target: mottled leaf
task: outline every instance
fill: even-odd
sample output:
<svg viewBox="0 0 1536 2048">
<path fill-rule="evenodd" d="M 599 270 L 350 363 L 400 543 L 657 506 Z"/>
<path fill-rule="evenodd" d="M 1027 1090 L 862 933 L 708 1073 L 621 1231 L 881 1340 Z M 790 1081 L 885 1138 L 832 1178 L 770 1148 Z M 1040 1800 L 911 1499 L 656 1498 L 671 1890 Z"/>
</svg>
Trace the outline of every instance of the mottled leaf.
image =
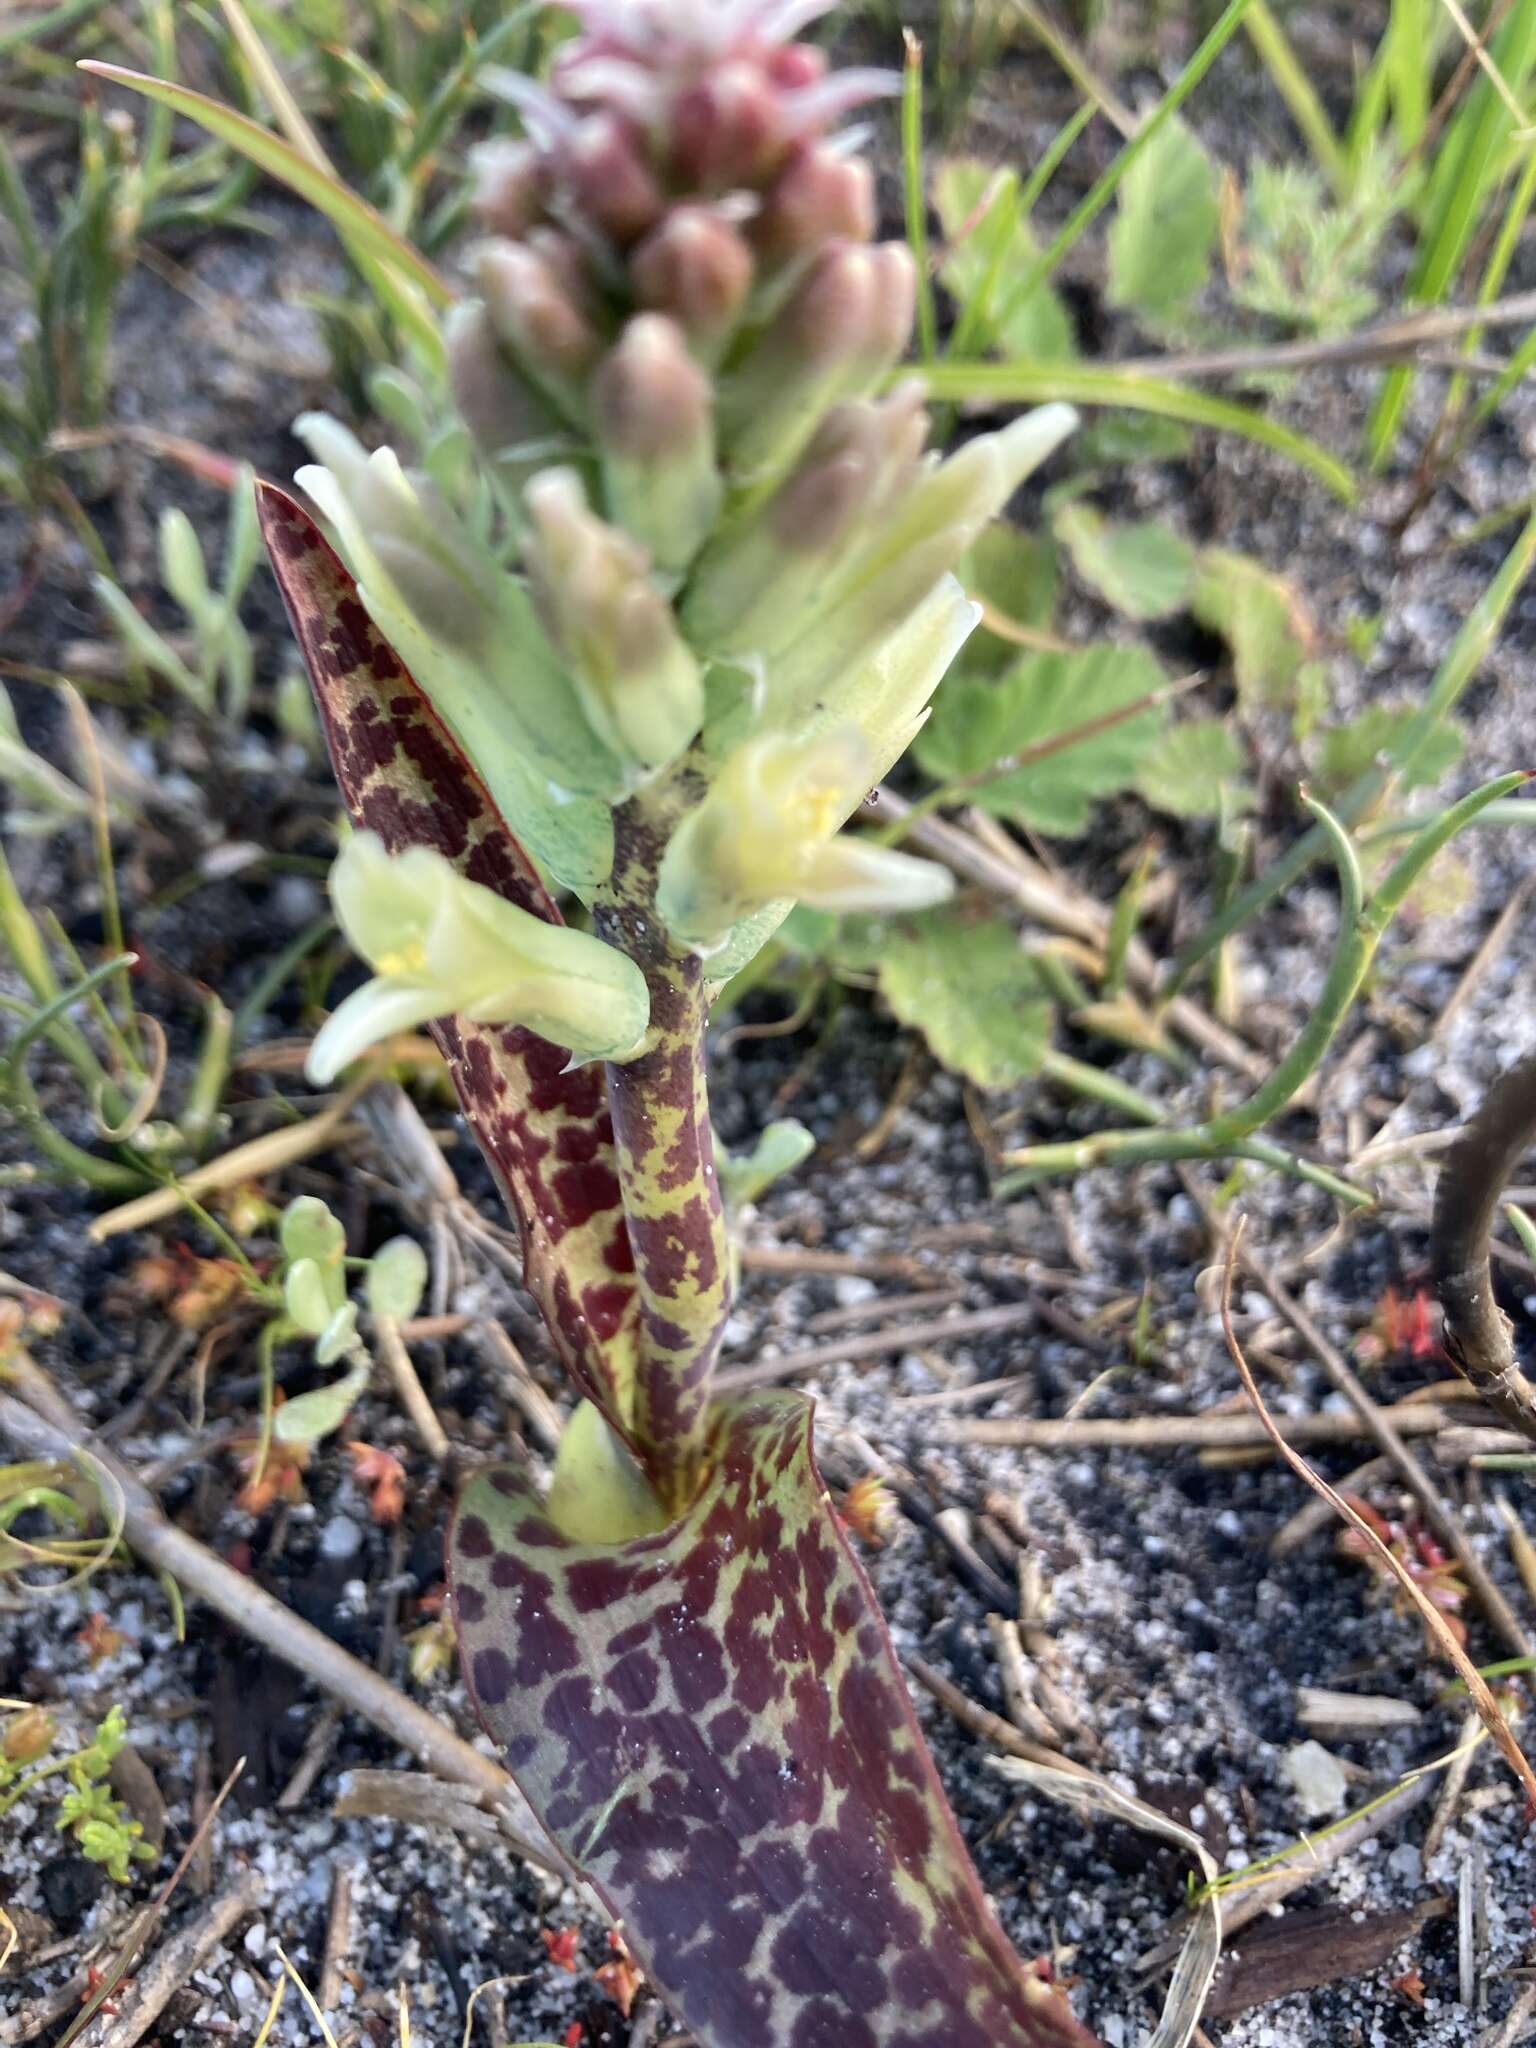
<svg viewBox="0 0 1536 2048">
<path fill-rule="evenodd" d="M 879 954 L 880 989 L 901 1021 L 922 1032 L 938 1060 L 984 1089 L 1004 1088 L 1036 1071 L 1049 1042 L 1053 1012 L 1032 959 L 1021 948 L 1016 930 L 1000 917 L 968 922 L 947 909 L 902 922 L 891 929 Z"/>
<path fill-rule="evenodd" d="M 1166 617 L 1187 602 L 1194 583 L 1196 551 L 1170 527 L 1156 520 L 1123 522 L 1108 519 L 1085 500 L 1075 500 L 1060 506 L 1053 523 L 1056 536 L 1068 550 L 1079 576 L 1112 607 L 1129 618 L 1147 620 Z"/>
<path fill-rule="evenodd" d="M 996 681 L 963 674 L 950 679 L 940 690 L 932 718 L 919 737 L 915 752 L 924 771 L 940 783 L 976 777 L 1028 749 L 1061 743 L 1053 752 L 977 784 L 968 800 L 1047 834 L 1072 835 L 1086 828 L 1093 800 L 1130 786 L 1145 754 L 1163 729 L 1163 712 L 1151 707 L 1076 740 L 1072 735 L 1155 691 L 1166 680 L 1155 658 L 1145 648 L 1102 645 L 1069 652 L 1028 655 Z"/>
<path fill-rule="evenodd" d="M 475 1706 L 545 1828 L 621 1923 L 628 1947 L 687 2028 L 714 2048 L 1093 2048 L 1059 1994 L 1020 1964 L 984 1898 L 917 1726 L 871 1591 L 838 1528 L 810 1449 L 810 1402 L 779 1390 L 716 1410 L 707 1486 L 686 1514 L 659 1533 L 608 1547 L 567 1540 L 516 1467 L 485 1471 L 467 1486 L 449 1546 L 455 1618 Z"/>
<path fill-rule="evenodd" d="M 568 1053 L 519 1028 L 443 1019 L 432 1025 L 467 1116 L 520 1227 L 526 1279 L 576 1384 L 623 1428 L 627 1420 L 634 1350 L 635 1281 L 613 1152 L 613 1131 L 603 1072 L 597 1065 L 567 1071 Z M 262 484 L 258 502 L 267 546 L 312 683 L 338 783 L 355 822 L 378 833 L 391 852 L 426 844 L 444 855 L 464 874 L 545 921 L 561 923 L 559 912 L 478 778 L 415 682 L 373 625 L 350 576 L 309 515 L 286 493 Z"/>
<path fill-rule="evenodd" d="M 1201 143 L 1182 120 L 1168 120 L 1140 152 L 1121 183 L 1118 213 L 1109 237 L 1109 297 L 1112 304 L 1131 309 L 1155 329 L 1174 326 L 1207 281 L 1220 220 L 1216 167 Z"/>
<path fill-rule="evenodd" d="M 1147 753 L 1136 775 L 1136 788 L 1149 804 L 1174 816 L 1216 816 L 1225 804 L 1230 809 L 1247 809 L 1254 799 L 1242 780 L 1245 761 L 1242 745 L 1224 720 L 1210 718 L 1186 720 L 1170 728 Z"/>
</svg>

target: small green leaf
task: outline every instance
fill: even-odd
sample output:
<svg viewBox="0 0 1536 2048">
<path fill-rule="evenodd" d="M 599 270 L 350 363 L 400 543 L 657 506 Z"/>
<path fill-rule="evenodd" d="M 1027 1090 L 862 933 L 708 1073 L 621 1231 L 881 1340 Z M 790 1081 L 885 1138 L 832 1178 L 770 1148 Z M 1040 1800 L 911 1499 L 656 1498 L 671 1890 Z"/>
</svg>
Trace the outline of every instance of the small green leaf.
<svg viewBox="0 0 1536 2048">
<path fill-rule="evenodd" d="M 1017 625 L 1043 630 L 1050 628 L 1057 592 L 1057 551 L 1052 538 L 997 521 L 982 531 L 956 571 L 969 597 L 986 604 Z M 1017 658 L 1017 646 L 980 624 L 966 645 L 962 657 L 967 670 L 995 673 Z"/>
<path fill-rule="evenodd" d="M 375 1316 L 399 1322 L 408 1320 L 416 1314 L 424 1295 L 429 1275 L 427 1258 L 420 1245 L 411 1237 L 399 1236 L 388 1241 L 371 1259 L 367 1272 L 366 1289 L 369 1310 Z"/>
<path fill-rule="evenodd" d="M 312 1443 L 338 1429 L 366 1387 L 371 1371 L 371 1361 L 363 1357 L 346 1373 L 329 1385 L 286 1401 L 276 1412 L 273 1427 L 275 1438 L 286 1443 Z"/>
<path fill-rule="evenodd" d="M 280 1225 L 280 1239 L 285 1256 L 290 1260 L 311 1259 L 322 1265 L 339 1263 L 345 1252 L 345 1230 L 323 1200 L 314 1196 L 301 1196 L 289 1203 L 283 1214 Z"/>
<path fill-rule="evenodd" d="M 770 1185 L 799 1166 L 816 1148 L 813 1134 L 796 1119 L 775 1120 L 763 1129 L 750 1153 L 732 1155 L 717 1145 L 717 1163 L 721 1187 L 729 1210 L 736 1211 L 757 1201 Z"/>
<path fill-rule="evenodd" d="M 1036 1072 L 1048 1047 L 1054 1011 L 1032 960 L 1022 949 L 1016 930 L 999 917 L 969 923 L 949 911 L 937 911 L 892 926 L 880 962 L 880 989 L 900 1021 L 920 1031 L 938 1060 L 986 1090 L 1004 1088 Z"/>
<path fill-rule="evenodd" d="M 284 1305 L 289 1318 L 299 1330 L 310 1336 L 319 1337 L 327 1326 L 334 1311 L 320 1266 L 311 1258 L 302 1258 L 290 1265 L 283 1280 Z"/>
<path fill-rule="evenodd" d="M 1294 698 L 1303 665 L 1310 656 L 1315 635 L 1312 621 L 1300 596 L 1287 581 L 1251 558 L 1227 549 L 1207 548 L 1201 552 L 1190 607 L 1199 621 L 1226 641 L 1232 653 L 1236 686 L 1246 708 L 1290 705 Z"/>
<path fill-rule="evenodd" d="M 317 1338 L 315 1346 L 315 1357 L 318 1364 L 328 1365 L 338 1362 L 352 1350 L 357 1340 L 358 1311 L 354 1303 L 345 1300 L 333 1313 Z"/>
<path fill-rule="evenodd" d="M 1319 793 L 1326 797 L 1348 786 L 1373 766 L 1379 757 L 1388 753 L 1419 714 L 1413 707 L 1372 705 L 1351 722 L 1321 731 L 1314 774 Z M 1411 768 L 1399 778 L 1403 791 L 1435 784 L 1462 758 L 1465 742 L 1461 729 L 1447 721 L 1436 728 L 1415 757 Z"/>
<path fill-rule="evenodd" d="M 1157 521 L 1116 522 L 1105 518 L 1094 506 L 1080 500 L 1059 506 L 1053 522 L 1055 534 L 1069 552 L 1079 575 L 1119 612 L 1132 619 L 1155 619 L 1167 616 L 1187 603 L 1194 583 L 1196 551 L 1171 528 Z"/>
<path fill-rule="evenodd" d="M 917 741 L 916 757 L 926 773 L 942 784 L 980 775 L 1026 750 L 1062 740 L 1060 749 L 977 785 L 969 799 L 983 808 L 1047 833 L 1070 837 L 1086 828 L 1093 800 L 1131 786 L 1144 757 L 1163 728 L 1164 712 L 1152 706 L 1092 735 L 1073 741 L 1071 734 L 1157 690 L 1166 678 L 1146 648 L 1099 645 L 1067 653 L 1029 655 L 996 681 L 959 674 L 941 686 L 933 715 Z"/>
<path fill-rule="evenodd" d="M 158 532 L 158 549 L 163 585 L 190 620 L 201 621 L 209 609 L 211 597 L 202 550 L 189 517 L 180 507 L 171 507 L 162 512 Z"/>
<path fill-rule="evenodd" d="M 1117 217 L 1109 235 L 1109 300 L 1114 305 L 1131 309 L 1155 328 L 1178 324 L 1178 319 L 1206 283 L 1219 225 L 1217 169 L 1203 146 L 1178 117 L 1167 121 L 1137 156 L 1121 184 Z"/>
<path fill-rule="evenodd" d="M 1252 795 L 1242 782 L 1245 755 L 1237 738 L 1221 718 L 1191 719 L 1171 727 L 1145 756 L 1136 777 L 1136 789 L 1152 807 L 1179 816 L 1211 816 L 1252 805 Z"/>
<path fill-rule="evenodd" d="M 1008 284 L 1032 268 L 1040 251 L 1019 210 L 1019 181 L 1016 173 L 970 159 L 951 159 L 938 165 L 932 185 L 935 208 L 951 246 L 941 272 L 944 284 L 962 308 L 962 317 L 977 320 L 971 332 L 980 345 L 1041 362 L 1071 360 L 1077 352 L 1070 315 L 1056 292 L 1044 281 L 1016 306 L 1009 306 L 1000 325 L 987 306 L 967 315 L 977 292 L 990 290 L 991 306 L 1003 304 Z M 990 188 L 993 197 L 980 218 L 975 217 Z"/>
</svg>

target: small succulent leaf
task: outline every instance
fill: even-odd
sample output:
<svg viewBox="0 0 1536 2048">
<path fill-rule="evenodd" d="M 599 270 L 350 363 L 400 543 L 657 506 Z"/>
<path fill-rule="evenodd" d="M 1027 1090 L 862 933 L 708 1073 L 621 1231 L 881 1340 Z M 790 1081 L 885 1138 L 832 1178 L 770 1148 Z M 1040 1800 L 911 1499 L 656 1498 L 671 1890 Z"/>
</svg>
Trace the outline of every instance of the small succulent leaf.
<svg viewBox="0 0 1536 2048">
<path fill-rule="evenodd" d="M 768 1124 L 761 1132 L 750 1152 L 734 1155 L 717 1145 L 718 1173 L 728 1212 L 734 1213 L 758 1200 L 779 1178 L 795 1170 L 815 1149 L 815 1136 L 798 1119 L 779 1119 Z"/>
<path fill-rule="evenodd" d="M 358 1312 L 355 1304 L 348 1300 L 334 1311 L 317 1337 L 315 1348 L 315 1359 L 321 1366 L 336 1363 L 351 1352 L 357 1341 Z"/>
<path fill-rule="evenodd" d="M 1072 322 L 1063 300 L 1044 279 L 1016 305 L 1009 303 L 1009 285 L 1032 270 L 1040 250 L 1019 209 L 1019 177 L 979 160 L 955 158 L 939 164 L 933 182 L 933 199 L 950 248 L 941 272 L 943 283 L 963 309 L 969 309 L 977 292 L 990 288 L 991 306 L 979 310 L 980 345 L 1001 348 L 1006 355 L 1041 362 L 1069 361 L 1078 354 Z"/>
<path fill-rule="evenodd" d="M 890 929 L 877 955 L 881 991 L 900 1021 L 921 1032 L 940 1063 L 984 1089 L 1006 1088 L 1036 1072 L 1049 1044 L 1053 1012 L 1035 964 L 1021 946 L 1017 931 L 1001 918 L 989 917 L 973 923 L 943 911 L 903 921 Z"/>
<path fill-rule="evenodd" d="M 335 1312 L 320 1267 L 313 1258 L 297 1259 L 288 1269 L 283 1280 L 284 1305 L 289 1318 L 304 1334 L 319 1337 Z"/>
<path fill-rule="evenodd" d="M 286 1443 L 313 1443 L 340 1428 L 350 1410 L 365 1390 L 371 1374 L 371 1362 L 366 1356 L 361 1358 L 342 1376 L 328 1385 L 286 1401 L 276 1412 L 272 1432 L 278 1441 Z"/>
<path fill-rule="evenodd" d="M 429 1275 L 426 1254 L 415 1240 L 406 1236 L 398 1236 L 386 1242 L 371 1259 L 367 1273 L 366 1292 L 369 1309 L 374 1316 L 404 1322 L 415 1316 L 423 1298 Z"/>
<path fill-rule="evenodd" d="M 1220 222 L 1217 169 L 1203 145 L 1181 120 L 1168 120 L 1139 153 L 1121 184 L 1117 217 L 1109 235 L 1109 297 L 1112 304 L 1131 309 L 1156 331 L 1177 330 L 1189 305 L 1207 281 Z"/>
<path fill-rule="evenodd" d="M 634 1344 L 635 1294 L 633 1262 L 613 1157 L 612 1122 L 601 1068 L 569 1068 L 567 1052 L 520 1028 L 444 1018 L 432 1026 L 468 1118 L 521 1230 L 526 1284 L 540 1306 L 567 1369 L 577 1384 L 622 1429 L 626 1421 Z M 336 777 L 353 818 L 397 853 L 417 844 L 434 847 L 462 873 L 550 923 L 561 923 L 558 910 L 475 774 L 411 676 L 376 631 L 344 566 L 307 513 L 286 494 L 264 484 L 259 490 L 263 532 L 315 693 Z"/>
<path fill-rule="evenodd" d="M 1047 834 L 1072 835 L 1085 830 L 1094 800 L 1131 786 L 1144 756 L 1163 728 L 1164 714 L 1152 706 L 1075 742 L 1070 734 L 1156 691 L 1166 679 L 1156 659 L 1145 648 L 1098 645 L 1068 652 L 1028 655 L 996 681 L 962 674 L 951 679 L 940 692 L 932 718 L 917 741 L 917 759 L 927 774 L 942 782 L 978 776 L 1020 752 L 1062 739 L 1060 749 L 978 785 L 968 796 L 978 806 Z"/>
<path fill-rule="evenodd" d="M 1189 719 L 1171 727 L 1146 754 L 1134 780 L 1138 793 L 1153 807 L 1177 816 L 1200 817 L 1251 808 L 1254 796 L 1243 780 L 1245 753 L 1236 735 L 1222 718 Z"/>
<path fill-rule="evenodd" d="M 344 1227 L 321 1198 L 301 1195 L 290 1202 L 284 1210 L 280 1224 L 280 1240 L 285 1257 L 291 1261 L 312 1260 L 322 1267 L 338 1266 L 345 1253 L 346 1236 Z"/>
<path fill-rule="evenodd" d="M 1157 520 L 1121 522 L 1108 519 L 1093 506 L 1079 499 L 1059 508 L 1053 523 L 1056 536 L 1068 550 L 1079 576 L 1111 606 L 1128 618 L 1147 620 L 1164 618 L 1187 603 L 1194 583 L 1196 552 L 1173 528 Z"/>
<path fill-rule="evenodd" d="M 919 1732 L 872 1591 L 840 1532 L 811 1452 L 809 1401 L 778 1390 L 715 1410 L 708 1480 L 694 1504 L 668 1528 L 609 1546 L 566 1537 L 516 1467 L 486 1470 L 466 1487 L 449 1546 L 454 1612 L 467 1683 L 481 1718 L 547 1831 L 620 1922 L 631 1953 L 686 2026 L 711 2048 L 759 2048 L 769 2042 L 831 2048 L 1093 2048 L 1058 1992 L 1021 1967 L 985 1900 Z"/>
</svg>

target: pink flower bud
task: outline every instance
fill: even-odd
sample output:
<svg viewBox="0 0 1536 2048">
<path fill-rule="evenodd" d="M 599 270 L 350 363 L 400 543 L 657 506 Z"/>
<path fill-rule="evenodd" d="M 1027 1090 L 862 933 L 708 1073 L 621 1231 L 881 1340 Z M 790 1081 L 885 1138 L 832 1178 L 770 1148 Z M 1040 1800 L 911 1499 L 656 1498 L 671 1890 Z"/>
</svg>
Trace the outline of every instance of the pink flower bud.
<svg viewBox="0 0 1536 2048">
<path fill-rule="evenodd" d="M 618 243 L 627 245 L 649 231 L 661 217 L 666 202 L 636 136 L 613 114 L 598 113 L 582 122 L 565 153 L 565 169 L 574 197 L 582 212 Z"/>
<path fill-rule="evenodd" d="M 772 50 L 765 59 L 765 68 L 772 82 L 782 90 L 798 90 L 818 82 L 827 73 L 828 61 L 825 53 L 813 44 L 791 43 Z"/>
<path fill-rule="evenodd" d="M 644 313 L 630 322 L 619 345 L 601 365 L 592 386 L 592 413 L 602 460 L 608 512 L 628 534 L 640 541 L 661 569 L 680 574 L 695 556 L 718 516 L 724 488 L 715 462 L 712 382 L 690 354 L 683 331 L 665 316 Z"/>
<path fill-rule="evenodd" d="M 498 138 L 471 151 L 470 160 L 473 175 L 472 204 L 476 215 L 488 230 L 503 237 L 520 238 L 537 218 L 546 189 L 546 167 L 535 148 L 525 141 Z"/>
<path fill-rule="evenodd" d="M 689 354 L 684 336 L 675 323 L 659 314 L 644 314 L 630 321 L 619 344 L 600 365 L 592 385 L 592 416 L 600 443 L 630 461 L 659 461 L 688 449 L 708 433 L 712 398 L 709 378 Z"/>
<path fill-rule="evenodd" d="M 798 149 L 768 191 L 761 210 L 749 228 L 750 239 L 760 259 L 769 266 L 779 266 L 835 240 L 862 242 L 872 240 L 877 222 L 873 178 L 867 164 L 818 143 Z"/>
<path fill-rule="evenodd" d="M 477 279 L 493 334 L 530 378 L 568 412 L 580 412 L 580 389 L 600 350 L 600 338 L 549 260 L 532 248 L 508 240 L 483 244 L 476 262 Z"/>
<path fill-rule="evenodd" d="M 457 409 L 484 455 L 494 459 L 507 450 L 549 434 L 552 417 L 498 347 L 484 306 L 460 303 L 451 310 L 444 330 L 451 388 Z"/>
<path fill-rule="evenodd" d="M 693 340 L 707 347 L 722 339 L 734 325 L 753 281 L 753 258 L 742 235 L 717 213 L 704 206 L 678 206 L 637 249 L 631 263 L 631 282 L 641 305 L 672 315 Z"/>
<path fill-rule="evenodd" d="M 722 191 L 759 184 L 774 168 L 790 140 L 786 125 L 784 101 L 759 64 L 741 57 L 719 64 L 697 84 L 677 95 L 670 116 L 671 170 L 684 186 L 703 191 Z"/>
</svg>

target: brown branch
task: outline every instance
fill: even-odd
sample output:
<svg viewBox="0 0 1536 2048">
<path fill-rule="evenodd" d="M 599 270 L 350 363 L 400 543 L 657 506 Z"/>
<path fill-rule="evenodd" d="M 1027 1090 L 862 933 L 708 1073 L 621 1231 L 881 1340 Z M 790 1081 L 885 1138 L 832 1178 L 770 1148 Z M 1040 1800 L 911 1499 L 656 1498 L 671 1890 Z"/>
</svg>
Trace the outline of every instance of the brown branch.
<svg viewBox="0 0 1536 2048">
<path fill-rule="evenodd" d="M 1510 1322 L 1495 1300 L 1491 1271 L 1491 1238 L 1501 1196 L 1526 1150 L 1536 1141 L 1536 1053 L 1521 1060 L 1496 1081 L 1446 1157 L 1437 1184 L 1430 1245 L 1434 1282 L 1445 1320 L 1444 1344 L 1453 1362 L 1500 1417 L 1531 1440 L 1536 1440 L 1536 1390 L 1516 1363 Z"/>
</svg>

